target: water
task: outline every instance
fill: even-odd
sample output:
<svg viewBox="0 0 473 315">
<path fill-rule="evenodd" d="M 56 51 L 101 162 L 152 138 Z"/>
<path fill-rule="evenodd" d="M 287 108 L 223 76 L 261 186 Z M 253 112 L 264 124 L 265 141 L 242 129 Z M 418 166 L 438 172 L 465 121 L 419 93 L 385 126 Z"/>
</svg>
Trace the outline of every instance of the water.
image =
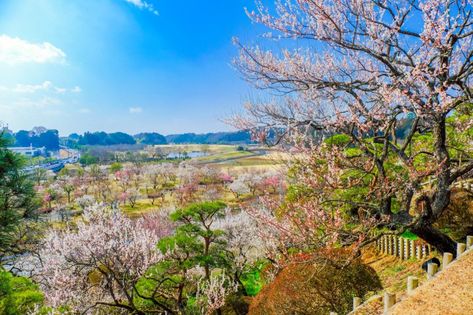
<svg viewBox="0 0 473 315">
<path fill-rule="evenodd" d="M 193 151 L 191 152 L 172 152 L 167 155 L 167 158 L 171 159 L 178 158 L 196 158 L 206 156 L 208 155 L 208 153 L 201 151 Z"/>
</svg>

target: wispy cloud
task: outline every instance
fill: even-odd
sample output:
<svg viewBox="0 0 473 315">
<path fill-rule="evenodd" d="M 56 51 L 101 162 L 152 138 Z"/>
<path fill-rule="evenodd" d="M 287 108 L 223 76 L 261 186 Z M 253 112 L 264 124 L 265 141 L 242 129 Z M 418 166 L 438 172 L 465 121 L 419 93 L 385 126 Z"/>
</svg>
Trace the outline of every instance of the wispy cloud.
<svg viewBox="0 0 473 315">
<path fill-rule="evenodd" d="M 26 63 L 65 63 L 66 54 L 60 49 L 48 42 L 38 43 L 32 43 L 16 37 L 14 38 L 4 34 L 0 36 L 0 63 L 5 63 L 11 65 Z"/>
<path fill-rule="evenodd" d="M 35 93 L 41 91 L 51 91 L 59 94 L 63 94 L 67 92 L 75 93 L 79 93 L 82 91 L 80 87 L 76 86 L 72 88 L 67 88 L 55 86 L 51 81 L 45 81 L 40 84 L 18 84 L 14 87 L 0 86 L 0 91 L 10 92 L 17 93 Z"/>
<path fill-rule="evenodd" d="M 140 107 L 130 107 L 129 109 L 129 113 L 134 114 L 142 113 L 143 109 Z"/>
<path fill-rule="evenodd" d="M 60 99 L 52 97 L 45 96 L 38 99 L 24 98 L 12 101 L 4 102 L 0 102 L 0 108 L 10 110 L 14 110 L 27 109 L 31 110 L 40 109 L 44 109 L 52 107 L 59 107 L 64 104 Z"/>
<path fill-rule="evenodd" d="M 79 113 L 83 114 L 87 114 L 91 113 L 91 110 L 88 108 L 81 108 L 77 111 L 79 111 Z"/>
<path fill-rule="evenodd" d="M 156 15 L 159 15 L 158 11 L 155 9 L 153 5 L 146 1 L 142 0 L 124 0 L 127 2 L 141 9 L 143 9 L 147 10 L 152 13 Z"/>
</svg>

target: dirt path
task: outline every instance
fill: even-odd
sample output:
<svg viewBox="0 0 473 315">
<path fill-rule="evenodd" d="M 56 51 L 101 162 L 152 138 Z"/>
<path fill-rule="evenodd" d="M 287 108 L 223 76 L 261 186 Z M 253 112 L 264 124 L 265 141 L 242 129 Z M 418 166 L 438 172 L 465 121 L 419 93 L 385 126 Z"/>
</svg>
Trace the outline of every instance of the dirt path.
<svg viewBox="0 0 473 315">
<path fill-rule="evenodd" d="M 394 306 L 389 314 L 396 315 L 422 315 L 426 314 L 433 315 L 466 315 L 473 314 L 473 250 L 470 250 L 457 261 L 448 266 L 446 270 L 439 273 L 435 278 L 416 289 L 412 295 L 406 298 Z"/>
</svg>

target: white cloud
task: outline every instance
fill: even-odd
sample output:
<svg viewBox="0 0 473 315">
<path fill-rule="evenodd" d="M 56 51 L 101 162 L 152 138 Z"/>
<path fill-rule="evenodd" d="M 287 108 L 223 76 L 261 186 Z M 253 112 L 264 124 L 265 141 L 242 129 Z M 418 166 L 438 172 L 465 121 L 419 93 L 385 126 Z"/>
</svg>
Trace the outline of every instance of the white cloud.
<svg viewBox="0 0 473 315">
<path fill-rule="evenodd" d="M 140 107 L 130 107 L 129 109 L 129 113 L 134 114 L 140 113 L 144 110 Z"/>
<path fill-rule="evenodd" d="M 80 108 L 79 111 L 79 113 L 83 114 L 87 114 L 91 112 L 91 110 L 87 108 Z"/>
<path fill-rule="evenodd" d="M 14 108 L 21 108 L 34 109 L 32 108 L 40 109 L 44 109 L 50 107 L 57 107 L 63 104 L 63 102 L 59 99 L 51 97 L 44 97 L 40 98 L 42 99 L 35 100 L 27 98 L 18 100 L 10 105 Z"/>
<path fill-rule="evenodd" d="M 71 89 L 71 92 L 75 93 L 79 93 L 83 91 L 82 90 L 79 86 L 75 86 L 75 87 Z"/>
<path fill-rule="evenodd" d="M 153 5 L 146 1 L 142 0 L 124 0 L 127 2 L 134 5 L 139 8 L 147 10 L 156 15 L 159 15 L 158 11 L 155 9 Z"/>
<path fill-rule="evenodd" d="M 66 54 L 60 49 L 48 42 L 38 43 L 31 43 L 25 40 L 15 37 L 15 38 L 4 35 L 0 35 L 0 63 L 5 63 L 11 65 L 26 63 L 65 63 Z"/>
<path fill-rule="evenodd" d="M 51 81 L 45 81 L 40 84 L 17 84 L 15 87 L 11 88 L 4 86 L 0 86 L 0 91 L 4 91 L 16 93 L 34 93 L 40 91 L 52 91 L 58 94 L 64 94 L 67 92 L 75 93 L 79 93 L 82 91 L 80 87 L 76 86 L 70 89 L 62 87 L 55 86 Z"/>
<path fill-rule="evenodd" d="M 53 87 L 52 83 L 49 81 L 45 81 L 41 84 L 36 85 L 22 84 L 17 84 L 15 88 L 12 89 L 13 92 L 22 93 L 34 93 L 41 90 L 48 90 L 52 87 Z"/>
</svg>

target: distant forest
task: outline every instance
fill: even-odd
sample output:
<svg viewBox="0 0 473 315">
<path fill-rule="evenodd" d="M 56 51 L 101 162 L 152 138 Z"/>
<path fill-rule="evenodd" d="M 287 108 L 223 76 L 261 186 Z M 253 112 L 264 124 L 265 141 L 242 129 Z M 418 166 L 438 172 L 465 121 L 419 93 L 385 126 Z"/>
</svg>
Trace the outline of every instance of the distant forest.
<svg viewBox="0 0 473 315">
<path fill-rule="evenodd" d="M 246 131 L 228 132 L 222 132 L 202 134 L 189 133 L 164 136 L 158 133 L 152 132 L 141 133 L 134 135 L 121 132 L 115 132 L 111 133 L 103 132 L 86 132 L 81 135 L 74 133 L 66 137 L 59 137 L 58 130 L 51 130 L 44 127 L 35 127 L 32 131 L 21 130 L 15 133 L 9 130 L 4 130 L 11 141 L 11 146 L 20 147 L 24 147 L 32 145 L 34 147 L 45 147 L 49 150 L 58 150 L 60 145 L 75 148 L 82 146 L 94 146 L 128 145 L 139 144 L 149 145 L 170 144 L 248 144 L 252 143 L 250 133 Z"/>
<path fill-rule="evenodd" d="M 20 147 L 27 147 L 31 146 L 36 147 L 44 147 L 48 150 L 58 150 L 60 145 L 59 134 L 57 130 L 51 129 L 47 129 L 43 127 L 34 127 L 31 131 L 21 130 L 15 133 L 8 130 L 4 129 L 6 136 L 10 141 L 11 146 Z"/>
<path fill-rule="evenodd" d="M 110 133 L 102 132 L 87 132 L 82 135 L 72 134 L 67 137 L 62 139 L 67 146 L 73 147 L 79 145 L 106 145 L 129 144 L 142 144 L 149 145 L 172 144 L 248 144 L 252 142 L 249 132 L 241 131 L 236 132 L 224 132 L 201 134 L 189 133 L 164 136 L 158 133 L 140 133 L 134 136 L 121 132 Z"/>
<path fill-rule="evenodd" d="M 154 132 L 148 132 L 132 135 L 121 132 L 108 133 L 104 132 L 86 132 L 81 135 L 74 133 L 66 137 L 59 137 L 58 131 L 44 128 L 45 127 L 35 127 L 32 131 L 21 130 L 15 133 L 6 129 L 6 133 L 10 135 L 12 145 L 24 147 L 32 145 L 34 147 L 45 147 L 49 150 L 57 150 L 60 144 L 68 147 L 77 148 L 81 146 L 90 146 L 129 145 L 140 144 L 149 145 L 172 144 L 250 144 L 255 142 L 251 140 L 250 131 L 222 132 L 200 134 L 192 133 L 174 134 L 165 136 Z M 412 123 L 413 119 L 410 117 L 399 120 L 396 130 L 396 136 L 401 139 L 407 135 L 405 135 Z"/>
</svg>

